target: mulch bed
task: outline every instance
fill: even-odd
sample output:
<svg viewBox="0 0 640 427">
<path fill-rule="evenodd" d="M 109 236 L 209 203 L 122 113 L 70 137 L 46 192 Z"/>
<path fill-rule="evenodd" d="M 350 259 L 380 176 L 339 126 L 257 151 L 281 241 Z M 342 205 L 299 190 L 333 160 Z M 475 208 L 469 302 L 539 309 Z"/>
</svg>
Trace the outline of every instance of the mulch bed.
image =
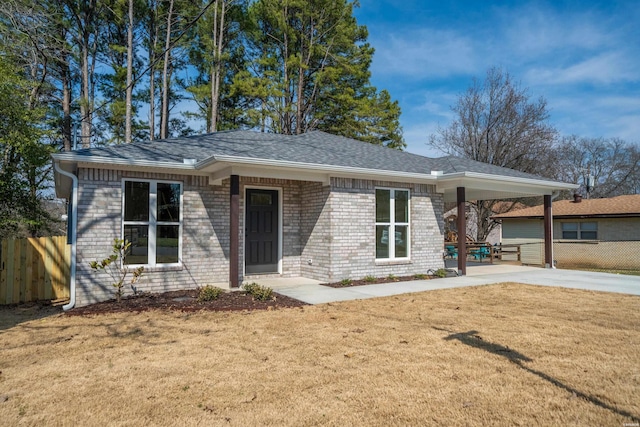
<svg viewBox="0 0 640 427">
<path fill-rule="evenodd" d="M 343 288 L 348 287 L 368 285 L 399 282 L 418 280 L 425 280 L 436 279 L 439 277 L 429 275 L 416 277 L 417 276 L 411 276 L 404 276 L 389 278 L 390 277 L 379 278 L 375 278 L 375 280 L 369 280 L 369 281 L 362 279 L 356 280 L 352 280 L 348 283 L 339 282 L 329 283 L 323 283 L 322 285 L 334 288 Z"/>
<path fill-rule="evenodd" d="M 83 316 L 127 312 L 139 312 L 155 310 L 191 312 L 204 310 L 213 311 L 270 310 L 291 307 L 300 307 L 308 304 L 283 295 L 275 294 L 275 300 L 263 301 L 254 300 L 252 296 L 243 291 L 236 291 L 223 293 L 215 300 L 204 302 L 198 301 L 198 290 L 182 290 L 162 293 L 145 293 L 124 298 L 119 302 L 111 300 L 69 310 L 66 314 Z"/>
</svg>

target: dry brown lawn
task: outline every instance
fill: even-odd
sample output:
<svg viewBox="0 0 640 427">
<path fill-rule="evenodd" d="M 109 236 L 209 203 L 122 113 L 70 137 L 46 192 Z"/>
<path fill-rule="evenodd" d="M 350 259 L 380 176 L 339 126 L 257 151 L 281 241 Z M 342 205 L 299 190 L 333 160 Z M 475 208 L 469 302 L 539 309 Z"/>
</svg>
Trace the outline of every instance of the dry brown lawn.
<svg viewBox="0 0 640 427">
<path fill-rule="evenodd" d="M 566 425 L 612 426 L 635 425 L 640 421 L 640 297 L 512 284 L 500 284 L 280 310 L 228 313 L 151 312 L 90 317 L 71 317 L 57 314 L 40 318 L 28 310 L 0 309 L 0 425 L 140 426 L 145 425 L 292 425 L 380 426 L 399 425 Z"/>
</svg>

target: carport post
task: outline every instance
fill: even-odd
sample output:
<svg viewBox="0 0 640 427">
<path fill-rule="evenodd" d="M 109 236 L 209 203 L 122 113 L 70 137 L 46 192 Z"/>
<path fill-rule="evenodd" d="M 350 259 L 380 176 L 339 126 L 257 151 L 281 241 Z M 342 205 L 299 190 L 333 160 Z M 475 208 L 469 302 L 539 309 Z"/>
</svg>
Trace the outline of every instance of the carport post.
<svg viewBox="0 0 640 427">
<path fill-rule="evenodd" d="M 466 223 L 465 200 L 466 199 L 465 192 L 465 187 L 457 187 L 457 219 L 458 241 L 458 274 L 462 275 L 466 275 Z"/>
<path fill-rule="evenodd" d="M 239 287 L 239 202 L 239 190 L 240 188 L 238 175 L 230 175 L 230 235 L 229 258 L 229 283 L 231 288 L 235 288 Z"/>
<path fill-rule="evenodd" d="M 553 268 L 553 257 L 552 226 L 553 228 L 552 219 L 552 195 L 544 195 L 544 239 L 545 261 L 545 268 Z"/>
</svg>

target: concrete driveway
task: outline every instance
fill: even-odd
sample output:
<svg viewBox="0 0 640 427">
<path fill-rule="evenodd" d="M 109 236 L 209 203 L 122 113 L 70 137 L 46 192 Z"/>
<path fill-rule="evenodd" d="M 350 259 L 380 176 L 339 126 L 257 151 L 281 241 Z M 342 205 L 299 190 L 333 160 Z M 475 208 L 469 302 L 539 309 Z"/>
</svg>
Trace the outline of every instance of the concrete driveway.
<svg viewBox="0 0 640 427">
<path fill-rule="evenodd" d="M 469 266 L 467 276 L 433 280 L 422 280 L 341 288 L 332 288 L 320 285 L 321 282 L 300 278 L 262 280 L 258 282 L 273 288 L 278 293 L 312 304 L 387 296 L 432 290 L 491 284 L 503 282 L 515 282 L 534 285 L 551 286 L 597 291 L 612 292 L 636 295 L 640 295 L 640 277 L 636 276 L 569 270 L 494 264 L 495 265 Z"/>
</svg>

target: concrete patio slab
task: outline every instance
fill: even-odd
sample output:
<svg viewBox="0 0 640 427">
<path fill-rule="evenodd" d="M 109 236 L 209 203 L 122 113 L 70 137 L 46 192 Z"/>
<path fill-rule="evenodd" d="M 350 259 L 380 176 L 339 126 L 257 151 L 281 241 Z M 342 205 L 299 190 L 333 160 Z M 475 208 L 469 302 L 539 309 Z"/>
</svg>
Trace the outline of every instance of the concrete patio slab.
<svg viewBox="0 0 640 427">
<path fill-rule="evenodd" d="M 469 267 L 467 276 L 433 280 L 421 280 L 340 288 L 333 288 L 320 285 L 320 282 L 301 278 L 255 280 L 257 283 L 272 287 L 278 293 L 312 304 L 372 298 L 427 291 L 431 290 L 484 285 L 505 282 L 514 282 L 527 284 L 619 293 L 640 295 L 640 277 L 615 274 L 568 270 L 493 264 L 488 266 Z"/>
</svg>

